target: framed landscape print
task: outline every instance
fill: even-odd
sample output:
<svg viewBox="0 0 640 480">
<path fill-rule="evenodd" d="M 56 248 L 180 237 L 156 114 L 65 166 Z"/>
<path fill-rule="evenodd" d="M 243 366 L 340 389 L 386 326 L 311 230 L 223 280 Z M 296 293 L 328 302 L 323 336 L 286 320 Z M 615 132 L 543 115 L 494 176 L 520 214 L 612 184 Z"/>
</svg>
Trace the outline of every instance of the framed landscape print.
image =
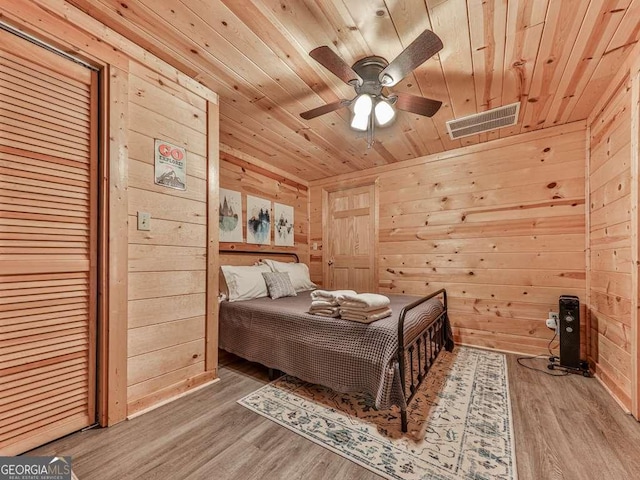
<svg viewBox="0 0 640 480">
<path fill-rule="evenodd" d="M 257 197 L 247 195 L 247 243 L 253 244 L 270 245 L 271 221 L 271 201 Z"/>
<path fill-rule="evenodd" d="M 294 246 L 294 207 L 277 203 L 274 203 L 274 242 L 276 246 Z"/>
<path fill-rule="evenodd" d="M 243 235 L 242 228 L 243 224 L 242 217 L 242 201 L 240 192 L 220 188 L 219 226 L 219 242 L 243 242 Z"/>
</svg>

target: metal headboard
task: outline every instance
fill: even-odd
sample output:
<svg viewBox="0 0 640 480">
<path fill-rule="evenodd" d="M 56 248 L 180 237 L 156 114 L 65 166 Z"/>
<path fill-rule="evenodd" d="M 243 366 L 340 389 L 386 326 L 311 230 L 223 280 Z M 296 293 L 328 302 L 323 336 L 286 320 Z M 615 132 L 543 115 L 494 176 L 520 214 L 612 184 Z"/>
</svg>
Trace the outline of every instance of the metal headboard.
<svg viewBox="0 0 640 480">
<path fill-rule="evenodd" d="M 295 262 L 299 264 L 299 256 L 295 252 L 277 251 L 256 250 L 256 251 L 249 250 L 227 249 L 220 249 L 219 252 L 221 254 L 236 254 L 253 255 L 260 256 L 258 255 L 275 256 L 289 256 L 295 258 Z"/>
</svg>

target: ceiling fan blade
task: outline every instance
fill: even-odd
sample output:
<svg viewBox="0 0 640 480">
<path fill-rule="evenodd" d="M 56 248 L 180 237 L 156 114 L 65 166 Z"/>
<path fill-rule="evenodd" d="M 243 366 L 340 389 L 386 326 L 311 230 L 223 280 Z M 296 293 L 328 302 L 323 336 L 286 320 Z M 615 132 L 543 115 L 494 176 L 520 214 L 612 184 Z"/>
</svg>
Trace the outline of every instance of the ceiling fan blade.
<svg viewBox="0 0 640 480">
<path fill-rule="evenodd" d="M 339 100 L 339 101 L 324 105 L 307 111 L 300 114 L 303 119 L 308 120 L 331 112 L 337 110 L 348 105 L 352 102 L 348 100 Z"/>
<path fill-rule="evenodd" d="M 339 56 L 331 49 L 327 46 L 321 46 L 312 50 L 309 54 L 312 58 L 322 65 L 339 78 L 343 80 L 345 83 L 350 84 L 356 81 L 361 85 L 363 82 L 362 78 Z"/>
<path fill-rule="evenodd" d="M 443 103 L 439 101 L 407 94 L 398 93 L 393 95 L 397 98 L 395 103 L 395 107 L 400 110 L 406 111 L 425 116 L 431 117 L 438 111 L 442 104 Z"/>
<path fill-rule="evenodd" d="M 440 38 L 436 34 L 429 30 L 425 30 L 408 46 L 380 73 L 379 78 L 380 82 L 385 86 L 392 86 L 396 84 L 416 68 L 437 53 L 443 48 L 443 44 Z"/>
</svg>

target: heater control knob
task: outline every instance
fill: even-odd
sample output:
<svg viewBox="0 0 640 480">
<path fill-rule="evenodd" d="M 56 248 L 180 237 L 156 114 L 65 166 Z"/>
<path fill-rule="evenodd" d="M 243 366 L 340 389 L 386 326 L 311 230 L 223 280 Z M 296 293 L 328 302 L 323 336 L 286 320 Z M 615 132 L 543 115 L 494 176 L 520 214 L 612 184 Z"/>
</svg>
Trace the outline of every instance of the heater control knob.
<svg viewBox="0 0 640 480">
<path fill-rule="evenodd" d="M 565 320 L 565 321 L 569 323 L 573 321 L 574 321 L 574 317 L 570 315 L 566 315 Z"/>
<path fill-rule="evenodd" d="M 571 327 L 567 327 L 566 330 L 567 333 L 571 333 L 573 332 L 573 328 Z"/>
</svg>

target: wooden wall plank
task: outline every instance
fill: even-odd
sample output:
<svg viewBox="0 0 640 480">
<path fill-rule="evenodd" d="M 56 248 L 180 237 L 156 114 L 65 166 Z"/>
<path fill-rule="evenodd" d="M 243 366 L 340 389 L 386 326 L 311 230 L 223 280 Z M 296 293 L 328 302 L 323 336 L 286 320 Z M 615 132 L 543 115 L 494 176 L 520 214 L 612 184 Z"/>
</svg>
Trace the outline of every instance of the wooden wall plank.
<svg viewBox="0 0 640 480">
<path fill-rule="evenodd" d="M 206 308 L 207 314 L 205 322 L 205 371 L 212 372 L 217 378 L 218 358 L 218 320 L 219 308 L 218 304 L 219 282 L 219 213 L 220 197 L 219 193 L 220 181 L 219 134 L 219 109 L 217 105 L 209 102 L 207 114 L 207 133 L 208 149 L 207 208 L 208 215 L 207 222 L 207 270 L 206 289 L 207 295 Z"/>
<path fill-rule="evenodd" d="M 273 201 L 294 207 L 294 247 L 278 247 L 274 246 L 273 232 L 271 236 L 271 245 L 263 246 L 224 242 L 219 244 L 221 249 L 228 249 L 284 251 L 289 251 L 297 253 L 301 262 L 309 264 L 309 241 L 308 237 L 309 219 L 308 190 L 307 186 L 282 175 L 281 172 L 273 172 L 261 166 L 254 165 L 246 160 L 239 159 L 228 153 L 223 153 L 221 158 L 220 173 L 220 187 L 242 192 L 243 214 L 243 237 L 246 241 L 246 195 L 252 195 L 271 200 L 273 209 Z"/>
<path fill-rule="evenodd" d="M 456 155 L 442 158 L 441 154 L 424 158 L 422 164 L 412 162 L 374 170 L 356 180 L 351 175 L 311 183 L 309 192 L 310 210 L 310 242 L 323 244 L 322 197 L 328 191 L 353 182 L 376 178 L 380 186 L 380 227 L 378 235 L 380 252 L 378 290 L 384 293 L 403 293 L 423 295 L 440 288 L 447 288 L 456 339 L 463 343 L 525 353 L 543 353 L 553 333 L 543 324 L 549 311 L 557 311 L 559 295 L 570 294 L 585 298 L 585 214 L 584 193 L 585 131 L 584 127 L 571 132 L 553 129 L 520 136 L 520 143 L 511 137 L 493 142 L 502 145 L 500 149 L 475 145 L 458 150 Z M 323 282 L 323 250 L 311 250 L 311 268 L 313 282 Z M 625 285 L 625 278 L 621 277 L 618 283 Z"/>
<path fill-rule="evenodd" d="M 210 301 L 217 296 L 217 285 L 209 280 L 210 273 L 216 263 L 217 249 L 217 232 L 214 239 L 211 232 L 217 225 L 213 209 L 208 208 L 211 196 L 217 194 L 218 107 L 180 84 L 137 64 L 132 69 L 129 85 L 129 134 L 131 141 L 129 166 L 128 219 L 129 264 L 128 273 L 128 361 L 127 415 L 131 415 L 186 390 L 200 381 L 206 369 L 211 371 L 208 381 L 216 376 L 217 339 L 211 332 L 217 332 L 217 310 L 211 311 Z M 154 184 L 154 141 L 158 138 L 185 147 L 187 176 L 185 192 Z M 143 211 L 151 214 L 150 231 L 137 231 L 137 213 Z"/>
<path fill-rule="evenodd" d="M 631 354 L 631 411 L 636 419 L 640 418 L 640 277 L 640 68 L 636 65 L 631 72 L 631 78 L 632 86 L 630 102 L 630 110 L 631 120 L 630 124 L 631 188 L 630 202 L 631 206 L 631 223 L 634 227 L 631 232 L 631 246 L 630 265 L 632 280 L 630 296 L 631 296 L 631 316 L 630 320 Z M 639 7 L 640 2 L 635 2 L 636 12 Z"/>
<path fill-rule="evenodd" d="M 595 368 L 598 377 L 626 409 L 634 409 L 635 389 L 638 379 L 633 366 L 634 335 L 637 330 L 637 250 L 638 213 L 637 156 L 634 160 L 631 147 L 632 137 L 632 96 L 630 79 L 611 86 L 612 91 L 605 91 L 603 95 L 611 99 L 599 115 L 593 118 L 589 129 L 588 188 L 589 193 L 587 219 L 589 224 L 588 265 L 589 298 L 589 328 L 590 340 L 589 359 Z"/>
<path fill-rule="evenodd" d="M 127 341 L 128 255 L 126 248 L 128 241 L 127 225 L 125 220 L 128 206 L 128 156 L 127 152 L 128 138 L 128 72 L 110 66 L 108 70 L 108 87 L 107 94 L 108 108 L 102 109 L 109 126 L 103 133 L 108 140 L 108 171 L 105 177 L 109 179 L 109 214 L 104 231 L 108 233 L 108 241 L 103 252 L 105 256 L 102 263 L 108 265 L 108 283 L 104 286 L 103 294 L 107 294 L 106 310 L 102 312 L 102 318 L 109 320 L 101 323 L 102 337 L 108 342 L 101 348 L 107 348 L 101 353 L 100 360 L 106 379 L 99 383 L 103 400 L 101 425 L 112 425 L 125 419 L 127 414 L 126 389 L 127 382 L 126 371 L 127 354 L 126 349 Z"/>
</svg>

